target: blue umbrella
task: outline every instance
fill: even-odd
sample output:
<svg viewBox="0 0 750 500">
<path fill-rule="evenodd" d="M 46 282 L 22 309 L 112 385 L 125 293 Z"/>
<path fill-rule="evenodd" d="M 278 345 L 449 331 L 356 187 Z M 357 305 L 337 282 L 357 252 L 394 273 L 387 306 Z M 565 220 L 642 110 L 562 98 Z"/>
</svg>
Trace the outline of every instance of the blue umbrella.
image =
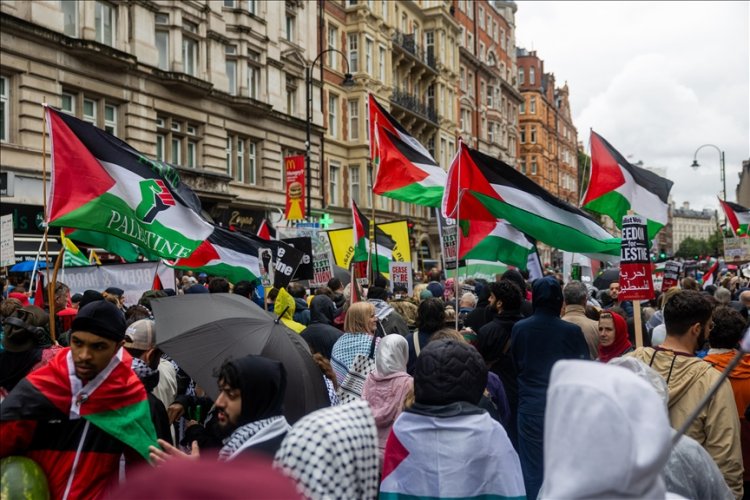
<svg viewBox="0 0 750 500">
<path fill-rule="evenodd" d="M 26 260 L 18 263 L 12 266 L 9 271 L 12 272 L 29 272 L 33 271 L 35 261 L 30 260 Z M 46 262 L 40 261 L 37 268 L 42 269 L 46 268 Z"/>
</svg>

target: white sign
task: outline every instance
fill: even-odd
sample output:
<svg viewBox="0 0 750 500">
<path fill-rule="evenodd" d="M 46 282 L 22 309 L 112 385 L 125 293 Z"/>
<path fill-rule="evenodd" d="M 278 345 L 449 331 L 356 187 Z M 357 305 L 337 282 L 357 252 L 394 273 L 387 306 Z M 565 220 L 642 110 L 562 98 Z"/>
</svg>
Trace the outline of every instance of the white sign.
<svg viewBox="0 0 750 500">
<path fill-rule="evenodd" d="M 389 267 L 391 291 L 392 293 L 395 285 L 402 285 L 406 287 L 410 296 L 411 296 L 413 292 L 412 269 L 412 262 L 398 262 L 390 261 Z"/>
<path fill-rule="evenodd" d="M 125 304 L 128 306 L 136 304 L 145 291 L 151 290 L 158 264 L 158 274 L 164 288 L 175 288 L 174 269 L 156 262 L 138 262 L 140 263 L 121 264 L 102 266 L 89 266 L 66 268 L 64 276 L 64 283 L 69 286 L 71 294 L 82 293 L 87 290 L 95 290 L 101 292 L 110 287 L 117 287 L 123 289 L 125 293 Z"/>
<path fill-rule="evenodd" d="M 14 234 L 13 229 L 13 217 L 11 213 L 0 217 L 0 267 L 9 266 L 15 264 Z"/>
</svg>

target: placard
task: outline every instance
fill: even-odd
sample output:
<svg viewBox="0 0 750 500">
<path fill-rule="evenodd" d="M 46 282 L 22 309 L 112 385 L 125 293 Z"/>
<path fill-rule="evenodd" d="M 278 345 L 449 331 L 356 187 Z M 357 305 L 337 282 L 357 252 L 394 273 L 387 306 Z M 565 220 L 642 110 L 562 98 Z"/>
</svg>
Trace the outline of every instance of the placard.
<svg viewBox="0 0 750 500">
<path fill-rule="evenodd" d="M 662 279 L 661 287 L 661 291 L 664 292 L 673 287 L 678 286 L 679 281 L 680 273 L 682 269 L 682 263 L 675 261 L 667 261 L 664 265 L 664 271 Z"/>
<path fill-rule="evenodd" d="M 14 243 L 13 216 L 10 214 L 0 216 L 0 267 L 15 265 L 15 248 Z"/>
<path fill-rule="evenodd" d="M 622 220 L 622 234 L 620 272 L 619 278 L 620 290 L 617 301 L 634 300 L 646 300 L 654 297 L 650 256 L 647 234 L 647 222 L 645 218 L 637 215 L 625 215 Z"/>
<path fill-rule="evenodd" d="M 458 245 L 457 232 L 458 226 L 455 219 L 447 218 L 443 217 L 442 212 L 439 208 L 436 208 L 436 216 L 438 223 L 438 230 L 441 246 L 444 269 L 456 269 Z"/>
<path fill-rule="evenodd" d="M 308 280 L 312 279 L 314 275 L 312 259 L 312 244 L 311 239 L 308 235 L 304 237 L 286 238 L 281 239 L 280 241 L 292 246 L 303 253 L 301 262 L 297 268 L 292 278 L 294 280 Z"/>
<path fill-rule="evenodd" d="M 328 230 L 327 234 L 330 240 L 330 246 L 336 265 L 344 268 L 349 269 L 354 250 L 353 243 L 353 233 L 352 228 L 343 228 L 345 229 Z M 393 251 L 393 261 L 400 262 L 411 262 L 411 252 L 408 233 L 408 226 L 406 221 L 396 221 L 387 223 L 377 224 L 377 227 L 381 229 L 395 241 L 396 245 Z"/>
<path fill-rule="evenodd" d="M 306 258 L 309 263 L 310 259 L 308 255 L 305 254 L 302 249 L 297 246 L 302 242 L 291 243 L 287 240 L 282 240 L 276 249 L 276 258 L 274 263 L 273 284 L 275 288 L 285 288 L 300 270 Z M 309 244 L 309 238 L 299 238 L 306 240 Z"/>
<path fill-rule="evenodd" d="M 394 262 L 389 262 L 390 286 L 391 293 L 396 285 L 402 285 L 407 288 L 409 296 L 411 296 L 413 292 L 413 287 L 412 262 Z"/>
<path fill-rule="evenodd" d="M 132 305 L 137 304 L 143 292 L 151 290 L 158 265 L 158 274 L 162 285 L 166 288 L 175 288 L 174 269 L 157 262 L 139 262 L 137 263 L 108 265 L 98 266 L 86 266 L 70 268 L 66 268 L 58 280 L 69 286 L 71 295 L 89 290 L 103 291 L 108 288 L 115 286 L 124 290 L 124 300 L 126 305 Z"/>
<path fill-rule="evenodd" d="M 285 219 L 292 221 L 305 219 L 305 156 L 301 155 L 284 158 L 285 173 L 286 179 L 286 196 Z"/>
<path fill-rule="evenodd" d="M 732 238 L 724 238 L 724 255 L 726 263 L 735 262 L 742 262 L 750 260 L 750 238 L 745 237 L 741 238 L 736 237 Z"/>
</svg>

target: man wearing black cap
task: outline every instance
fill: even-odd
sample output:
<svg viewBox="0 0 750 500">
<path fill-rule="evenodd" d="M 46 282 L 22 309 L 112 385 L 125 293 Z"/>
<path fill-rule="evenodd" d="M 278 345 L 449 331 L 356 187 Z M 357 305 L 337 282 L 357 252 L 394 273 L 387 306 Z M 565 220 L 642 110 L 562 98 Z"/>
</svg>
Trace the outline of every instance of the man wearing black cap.
<svg viewBox="0 0 750 500">
<path fill-rule="evenodd" d="M 31 373 L 17 384 L 4 401 L 0 410 L 0 456 L 25 455 L 37 462 L 45 472 L 52 498 L 97 498 L 103 495 L 118 477 L 120 457 L 123 453 L 129 459 L 139 456 L 148 459 L 148 446 L 156 441 L 144 388 L 131 368 L 131 357 L 123 348 L 125 333 L 125 319 L 115 305 L 106 301 L 96 301 L 81 308 L 72 325 L 71 347 L 63 350 L 46 366 Z"/>
<path fill-rule="evenodd" d="M 124 312 L 125 308 L 124 303 L 124 295 L 125 293 L 123 289 L 116 287 L 109 287 L 102 294 L 104 299 L 109 301 L 116 305 L 119 310 Z"/>
</svg>

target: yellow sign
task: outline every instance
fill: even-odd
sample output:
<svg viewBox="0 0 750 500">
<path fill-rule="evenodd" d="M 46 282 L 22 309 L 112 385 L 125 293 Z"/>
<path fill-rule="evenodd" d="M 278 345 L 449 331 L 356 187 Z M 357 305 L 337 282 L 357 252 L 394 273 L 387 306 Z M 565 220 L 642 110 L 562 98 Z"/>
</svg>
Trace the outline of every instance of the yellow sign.
<svg viewBox="0 0 750 500">
<path fill-rule="evenodd" d="M 354 252 L 353 239 L 353 231 L 351 227 L 345 229 L 331 230 L 327 231 L 331 245 L 332 252 L 337 265 L 348 270 Z M 409 243 L 408 228 L 406 221 L 388 222 L 376 225 L 393 239 L 395 243 L 393 253 L 393 261 L 402 262 L 411 262 L 411 251 Z"/>
</svg>

